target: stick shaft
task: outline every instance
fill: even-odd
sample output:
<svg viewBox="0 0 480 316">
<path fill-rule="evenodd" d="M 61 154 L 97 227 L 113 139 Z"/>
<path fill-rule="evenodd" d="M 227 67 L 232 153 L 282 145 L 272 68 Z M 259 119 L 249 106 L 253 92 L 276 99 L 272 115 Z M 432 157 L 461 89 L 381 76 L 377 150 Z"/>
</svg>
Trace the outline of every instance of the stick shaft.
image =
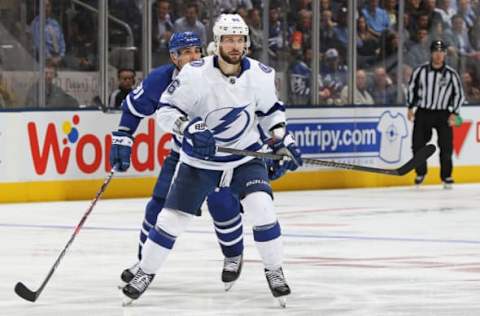
<svg viewBox="0 0 480 316">
<path fill-rule="evenodd" d="M 100 188 L 97 192 L 95 198 L 91 202 L 87 210 L 82 217 L 80 221 L 75 228 L 70 238 L 65 246 L 57 258 L 38 290 L 34 292 L 30 290 L 25 286 L 19 282 L 14 289 L 16 293 L 23 298 L 34 302 L 38 298 L 45 287 L 49 281 L 60 262 L 66 253 L 68 249 L 73 242 L 76 236 L 84 224 L 87 218 L 92 211 L 97 202 L 106 189 L 112 178 L 115 172 L 113 167 L 105 179 Z"/>
<path fill-rule="evenodd" d="M 314 165 L 320 165 L 320 166 L 336 168 L 375 173 L 400 176 L 405 174 L 414 169 L 418 165 L 426 161 L 435 151 L 435 145 L 427 145 L 420 150 L 417 154 L 406 163 L 400 167 L 395 169 L 386 169 L 352 164 L 308 158 L 303 158 L 304 163 Z M 285 156 L 272 153 L 256 152 L 231 148 L 219 147 L 216 149 L 220 152 L 228 153 L 236 155 L 251 156 L 263 159 L 281 160 L 286 158 Z"/>
</svg>

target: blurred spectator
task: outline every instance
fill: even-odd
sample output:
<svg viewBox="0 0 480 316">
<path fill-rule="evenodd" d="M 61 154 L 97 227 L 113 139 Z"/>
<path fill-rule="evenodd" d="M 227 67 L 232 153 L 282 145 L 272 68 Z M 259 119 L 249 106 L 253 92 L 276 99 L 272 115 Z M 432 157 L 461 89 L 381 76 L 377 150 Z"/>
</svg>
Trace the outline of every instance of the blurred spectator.
<svg viewBox="0 0 480 316">
<path fill-rule="evenodd" d="M 294 20 L 298 20 L 298 18 L 297 14 L 303 10 L 310 11 L 312 10 L 311 4 L 312 0 L 300 0 L 296 1 L 291 1 L 290 4 L 291 13 L 292 11 L 294 14 Z M 321 5 L 322 7 L 322 2 Z"/>
<path fill-rule="evenodd" d="M 419 14 L 418 14 L 415 22 L 417 30 L 418 29 L 425 29 L 430 30 L 431 25 L 430 22 L 430 18 L 428 14 L 429 13 L 423 12 Z"/>
<path fill-rule="evenodd" d="M 412 44 L 412 34 L 415 34 L 415 32 L 411 30 L 415 27 L 412 24 L 412 16 L 407 12 L 405 12 L 403 17 L 404 23 L 404 29 L 402 30 L 398 30 L 398 32 L 402 32 L 402 36 L 404 40 L 404 46 L 409 48 Z"/>
<path fill-rule="evenodd" d="M 136 75 L 134 70 L 125 68 L 117 70 L 117 77 L 119 84 L 117 89 L 112 92 L 109 98 L 109 109 L 117 109 L 115 110 L 121 109 L 121 104 L 122 102 L 128 94 L 128 93 L 132 91 L 135 84 L 135 77 Z"/>
<path fill-rule="evenodd" d="M 53 63 L 58 66 L 61 62 L 65 55 L 65 43 L 64 36 L 62 28 L 56 19 L 52 18 L 52 5 L 50 0 L 45 0 L 45 28 L 44 32 L 45 46 L 45 56 Z M 38 57 L 39 52 L 40 23 L 40 17 L 37 15 L 33 20 L 31 24 L 31 30 L 35 49 L 35 53 Z"/>
<path fill-rule="evenodd" d="M 430 34 L 430 39 L 433 40 L 441 40 L 445 42 L 446 43 L 452 43 L 453 41 L 453 34 L 450 28 L 445 29 L 445 24 L 441 21 L 435 21 L 431 23 Z"/>
<path fill-rule="evenodd" d="M 437 5 L 435 11 L 439 13 L 441 16 L 443 22 L 450 27 L 452 24 L 452 18 L 455 14 L 455 10 L 450 7 L 451 3 L 451 0 L 437 0 Z"/>
<path fill-rule="evenodd" d="M 480 91 L 479 87 L 480 87 L 479 83 L 473 71 L 469 70 L 466 70 L 462 75 L 462 80 L 465 96 L 466 101 L 470 104 L 474 104 L 476 105 L 480 104 Z"/>
<path fill-rule="evenodd" d="M 421 0 L 407 0 L 406 5 L 405 12 L 409 12 L 412 16 L 412 20 L 415 20 L 418 13 L 419 14 L 421 11 Z"/>
<path fill-rule="evenodd" d="M 166 0 L 157 0 L 155 4 L 152 19 L 152 62 L 155 66 L 163 64 L 169 62 L 169 58 L 168 43 L 170 38 L 173 33 L 174 27 L 172 20 L 171 22 L 170 7 L 170 1 Z"/>
<path fill-rule="evenodd" d="M 368 25 L 372 30 L 374 32 L 379 36 L 385 31 L 389 28 L 390 24 L 389 18 L 387 12 L 383 9 L 378 6 L 378 0 L 368 0 L 368 4 L 361 10 L 362 15 L 364 16 Z"/>
<path fill-rule="evenodd" d="M 409 81 L 413 72 L 413 68 L 408 65 L 404 64 L 403 67 L 402 71 L 401 84 L 401 89 L 402 93 L 401 98 L 401 102 L 402 104 L 406 104 L 407 92 Z"/>
<path fill-rule="evenodd" d="M 370 29 L 367 24 L 364 16 L 360 16 L 357 20 L 357 38 L 356 43 L 358 55 L 359 63 L 361 64 L 365 63 L 369 66 L 373 65 L 377 59 L 379 50 L 379 40 Z"/>
<path fill-rule="evenodd" d="M 51 61 L 47 60 L 45 67 L 45 97 L 46 107 L 51 107 L 55 108 L 62 107 L 78 107 L 79 105 L 78 101 L 73 97 L 68 94 L 60 87 L 53 83 L 53 79 L 57 77 L 57 69 L 55 64 Z M 30 107 L 38 107 L 39 103 L 38 96 L 39 82 L 35 83 L 29 88 L 26 99 L 25 106 Z"/>
<path fill-rule="evenodd" d="M 133 40 L 136 46 L 140 46 L 142 37 L 142 15 L 139 8 L 134 0 L 109 0 L 109 14 L 127 23 L 130 27 L 132 31 L 134 36 Z M 118 24 L 109 22 L 109 34 L 110 42 L 118 46 L 125 46 L 125 39 L 127 35 L 124 28 Z"/>
<path fill-rule="evenodd" d="M 340 63 L 339 55 L 338 51 L 334 48 L 330 48 L 325 52 L 324 57 L 325 62 L 321 63 L 320 76 L 321 74 L 320 91 L 320 95 L 322 99 L 328 104 L 341 104 L 340 93 L 346 84 L 347 72 L 346 66 Z"/>
<path fill-rule="evenodd" d="M 320 46 L 321 52 L 325 52 L 328 48 L 333 48 L 337 46 L 336 39 L 336 35 L 334 29 L 337 25 L 337 23 L 333 21 L 332 16 L 332 11 L 326 10 L 321 13 L 320 24 L 321 22 L 320 29 L 320 43 L 324 44 Z"/>
<path fill-rule="evenodd" d="M 184 12 L 184 16 L 176 20 L 174 26 L 174 32 L 185 32 L 190 31 L 196 33 L 200 38 L 204 46 L 206 43 L 206 30 L 204 25 L 198 19 L 199 12 L 199 8 L 197 4 L 192 2 L 186 5 Z"/>
<path fill-rule="evenodd" d="M 464 63 L 462 59 L 464 57 L 472 58 L 476 60 L 480 60 L 480 53 L 477 51 L 475 51 L 471 44 L 465 24 L 464 20 L 463 20 L 462 16 L 458 15 L 454 15 L 452 18 L 452 35 L 453 42 L 449 43 L 453 48 L 455 53 L 458 57 L 460 59 L 460 63 Z"/>
<path fill-rule="evenodd" d="M 256 8 L 252 8 L 254 9 L 249 10 L 247 19 L 246 20 L 248 27 L 249 25 L 251 46 L 250 47 L 252 51 L 252 57 L 256 59 L 261 59 L 263 52 L 263 34 L 261 16 L 260 10 Z"/>
<path fill-rule="evenodd" d="M 96 35 L 92 28 L 94 26 L 91 16 L 80 11 L 79 13 L 72 18 L 69 30 L 69 49 L 65 57 L 64 62 L 67 68 L 78 70 L 95 70 L 97 67 L 97 54 L 98 54 L 96 42 Z"/>
<path fill-rule="evenodd" d="M 463 17 L 465 24 L 468 29 L 472 28 L 477 18 L 476 14 L 475 13 L 471 7 L 471 0 L 458 0 L 458 5 L 457 14 Z"/>
<path fill-rule="evenodd" d="M 396 104 L 396 87 L 394 87 L 391 79 L 386 72 L 385 68 L 381 67 L 377 67 L 374 71 L 374 75 L 373 82 L 372 86 L 370 88 L 370 92 L 376 104 L 385 105 L 391 105 Z"/>
<path fill-rule="evenodd" d="M 320 0 L 320 12 L 327 10 L 332 10 L 331 1 L 332 0 Z"/>
<path fill-rule="evenodd" d="M 383 7 L 387 14 L 389 19 L 390 27 L 393 30 L 397 30 L 398 26 L 398 12 L 397 8 L 398 4 L 398 0 L 383 0 Z"/>
<path fill-rule="evenodd" d="M 480 50 L 480 17 L 478 18 L 477 18 L 474 24 L 470 30 L 469 35 L 470 40 L 472 47 L 476 50 Z"/>
<path fill-rule="evenodd" d="M 239 5 L 236 10 L 235 12 L 241 16 L 244 21 L 246 21 L 248 17 L 248 11 L 249 11 L 245 5 Z"/>
<path fill-rule="evenodd" d="M 308 10 L 302 9 L 297 15 L 299 19 L 297 20 L 295 25 L 291 30 L 291 37 L 290 41 L 293 49 L 300 49 L 305 46 L 309 46 L 311 42 L 312 30 L 312 12 Z"/>
<path fill-rule="evenodd" d="M 337 14 L 337 23 L 334 27 L 333 31 L 335 35 L 335 38 L 338 44 L 345 50 L 348 45 L 348 11 L 347 7 L 343 6 L 339 9 L 339 10 Z M 345 56 L 347 54 L 343 54 L 340 51 L 341 55 Z"/>
<path fill-rule="evenodd" d="M 371 105 L 375 104 L 372 96 L 367 90 L 367 75 L 364 69 L 358 69 L 356 72 L 356 88 L 354 96 L 354 104 L 365 105 Z M 341 92 L 341 101 L 342 105 L 348 104 L 348 88 L 346 85 Z"/>
<path fill-rule="evenodd" d="M 280 19 L 280 13 L 281 7 L 271 7 L 269 11 L 269 24 L 270 22 L 269 29 L 268 50 L 269 56 L 271 60 L 276 61 L 278 56 L 277 55 L 279 49 L 283 48 L 283 40 L 282 31 L 283 27 L 282 22 Z"/>
<path fill-rule="evenodd" d="M 0 69 L 0 108 L 10 108 L 15 106 L 16 102 L 14 94 L 11 92 L 6 83 L 3 79 L 3 75 Z"/>
<path fill-rule="evenodd" d="M 416 41 L 414 45 L 412 45 L 408 51 L 406 58 L 406 63 L 414 68 L 423 63 L 428 61 L 430 57 L 429 42 L 429 37 L 427 29 L 418 29 L 416 35 Z"/>
<path fill-rule="evenodd" d="M 440 13 L 436 11 L 436 0 L 425 0 L 423 1 L 422 10 L 422 14 L 426 14 L 428 16 L 429 20 L 430 26 L 434 23 L 440 22 L 444 23 L 442 17 Z"/>
<path fill-rule="evenodd" d="M 399 44 L 400 40 L 397 32 L 391 32 L 386 33 L 385 40 L 385 44 L 380 48 L 379 57 L 379 61 L 380 59 L 379 65 L 382 65 L 386 70 L 388 74 L 396 73 L 398 71 L 397 66 L 398 68 L 398 64 Z M 407 55 L 407 50 L 404 45 L 402 53 L 404 56 Z"/>
<path fill-rule="evenodd" d="M 251 0 L 214 0 L 214 7 L 222 13 L 234 13 L 234 12 L 238 13 L 237 10 L 239 6 L 244 6 L 247 11 L 252 9 L 253 7 Z"/>
<path fill-rule="evenodd" d="M 296 59 L 290 67 L 289 71 L 290 93 L 290 103 L 297 105 L 303 105 L 310 104 L 311 96 L 311 74 L 312 76 L 310 65 L 312 58 L 312 50 L 310 47 L 306 47 L 302 50 L 296 50 Z"/>
</svg>

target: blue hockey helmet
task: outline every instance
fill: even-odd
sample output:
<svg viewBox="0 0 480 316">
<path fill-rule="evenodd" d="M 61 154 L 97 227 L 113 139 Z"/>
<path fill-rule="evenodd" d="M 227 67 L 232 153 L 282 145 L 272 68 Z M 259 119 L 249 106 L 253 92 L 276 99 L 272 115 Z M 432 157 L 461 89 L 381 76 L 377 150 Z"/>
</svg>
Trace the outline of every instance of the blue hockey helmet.
<svg viewBox="0 0 480 316">
<path fill-rule="evenodd" d="M 169 41 L 169 45 L 168 45 L 170 54 L 171 53 L 177 53 L 179 49 L 189 47 L 201 47 L 202 43 L 201 44 L 201 40 L 197 34 L 193 32 L 175 32 L 177 33 L 173 33 Z"/>
</svg>

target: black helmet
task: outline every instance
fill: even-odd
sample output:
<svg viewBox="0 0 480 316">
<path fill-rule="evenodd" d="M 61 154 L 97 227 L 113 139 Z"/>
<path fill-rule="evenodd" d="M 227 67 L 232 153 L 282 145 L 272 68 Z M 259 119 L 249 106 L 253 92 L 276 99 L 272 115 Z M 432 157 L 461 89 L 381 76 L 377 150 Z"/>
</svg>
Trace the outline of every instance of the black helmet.
<svg viewBox="0 0 480 316">
<path fill-rule="evenodd" d="M 447 45 L 441 40 L 436 40 L 431 43 L 430 48 L 431 52 L 436 51 L 446 51 L 447 47 Z"/>
</svg>

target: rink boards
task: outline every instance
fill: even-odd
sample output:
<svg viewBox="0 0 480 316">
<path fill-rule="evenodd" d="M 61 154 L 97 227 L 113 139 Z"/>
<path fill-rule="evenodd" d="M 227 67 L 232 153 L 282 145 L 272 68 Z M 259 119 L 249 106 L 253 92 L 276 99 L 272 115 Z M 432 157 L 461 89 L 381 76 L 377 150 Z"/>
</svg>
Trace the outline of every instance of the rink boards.
<svg viewBox="0 0 480 316">
<path fill-rule="evenodd" d="M 108 157 L 111 141 L 110 132 L 116 129 L 120 114 L 94 111 L 60 111 L 56 112 L 17 112 L 3 113 L 0 117 L 0 202 L 84 199 L 93 198 L 109 168 Z M 386 168 L 395 168 L 406 162 L 411 156 L 411 142 L 412 124 L 407 121 L 405 107 L 331 107 L 310 109 L 288 109 L 289 127 L 305 156 L 325 160 L 332 160 L 362 165 Z M 127 173 L 116 175 L 106 193 L 105 197 L 134 197 L 150 195 L 153 185 L 165 158 L 169 152 L 171 137 L 160 130 L 152 118 L 141 123 L 132 152 L 132 166 Z M 306 167 L 301 170 L 287 175 L 273 183 L 274 189 L 280 190 L 388 186 L 411 184 L 413 173 L 403 177 L 386 176 L 335 169 Z M 454 128 L 454 177 L 457 182 L 480 182 L 480 107 L 464 107 L 462 111 L 463 125 Z M 429 159 L 430 170 L 426 183 L 438 183 L 438 153 Z"/>
</svg>

